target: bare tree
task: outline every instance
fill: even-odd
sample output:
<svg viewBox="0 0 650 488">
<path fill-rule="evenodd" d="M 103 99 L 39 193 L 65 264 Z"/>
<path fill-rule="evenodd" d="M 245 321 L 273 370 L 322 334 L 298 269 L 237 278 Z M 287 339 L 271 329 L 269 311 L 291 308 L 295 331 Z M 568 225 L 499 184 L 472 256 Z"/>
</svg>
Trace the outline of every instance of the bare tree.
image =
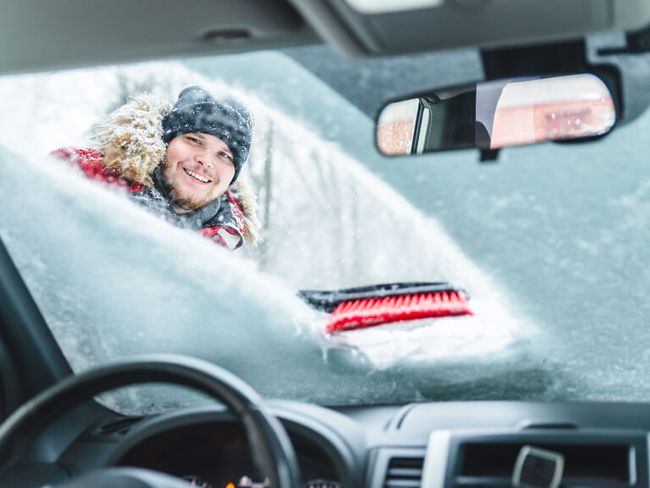
<svg viewBox="0 0 650 488">
<path fill-rule="evenodd" d="M 271 232 L 271 211 L 273 195 L 273 156 L 275 148 L 274 139 L 274 127 L 273 122 L 269 119 L 265 137 L 267 142 L 263 162 L 263 168 L 257 179 L 256 190 L 262 206 L 263 213 L 261 217 L 261 241 L 259 247 L 259 257 L 258 257 L 260 269 L 266 270 L 268 264 L 269 254 L 268 238 Z"/>
<path fill-rule="evenodd" d="M 125 73 L 118 73 L 117 78 L 118 88 L 116 92 L 116 96 L 114 102 L 110 104 L 107 112 L 109 113 L 128 102 L 135 96 L 145 93 L 158 93 L 170 96 L 172 89 L 172 81 L 165 79 L 162 80 L 158 77 L 151 75 L 139 79 Z"/>
</svg>

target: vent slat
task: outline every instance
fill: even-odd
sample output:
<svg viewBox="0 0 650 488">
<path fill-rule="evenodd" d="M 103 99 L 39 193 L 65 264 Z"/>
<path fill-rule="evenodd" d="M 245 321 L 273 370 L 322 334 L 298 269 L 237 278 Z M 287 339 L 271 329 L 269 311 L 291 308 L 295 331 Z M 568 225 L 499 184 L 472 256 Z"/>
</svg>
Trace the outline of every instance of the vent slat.
<svg viewBox="0 0 650 488">
<path fill-rule="evenodd" d="M 421 484 L 423 463 L 423 458 L 392 458 L 389 463 L 386 473 L 384 488 L 420 488 Z"/>
<path fill-rule="evenodd" d="M 388 475 L 389 478 L 398 477 L 404 477 L 417 478 L 421 479 L 422 475 L 422 469 L 412 468 L 389 468 Z"/>
<path fill-rule="evenodd" d="M 385 488 L 420 488 L 420 480 L 391 480 L 386 482 Z"/>
</svg>

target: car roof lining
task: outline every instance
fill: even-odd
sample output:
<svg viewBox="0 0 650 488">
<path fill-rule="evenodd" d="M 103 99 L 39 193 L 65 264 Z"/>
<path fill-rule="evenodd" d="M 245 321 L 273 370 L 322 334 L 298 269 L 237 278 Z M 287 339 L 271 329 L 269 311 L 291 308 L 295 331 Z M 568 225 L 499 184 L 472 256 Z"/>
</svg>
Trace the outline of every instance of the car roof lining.
<svg viewBox="0 0 650 488">
<path fill-rule="evenodd" d="M 642 28 L 650 22 L 650 4 L 645 0 L 548 0 L 542 2 L 535 0 L 447 0 L 414 9 L 402 9 L 381 13 L 364 13 L 354 9 L 347 0 L 290 0 L 323 38 L 340 49 L 353 55 L 370 56 L 382 56 L 467 47 L 491 48 L 553 42 L 580 38 L 589 33 L 607 31 L 626 31 Z"/>
<path fill-rule="evenodd" d="M 450 0 L 441 6 L 409 11 L 365 15 L 355 11 L 343 0 L 187 0 L 183 2 L 168 0 L 55 0 L 48 2 L 36 0 L 10 0 L 4 7 L 0 22 L 0 74 L 122 63 L 142 60 L 218 54 L 321 43 L 321 38 L 351 55 L 375 56 L 421 52 L 460 47 L 488 47 L 525 44 L 578 37 L 595 30 L 626 30 L 650 23 L 650 4 L 644 0 L 575 0 L 569 5 L 563 0 L 551 0 L 541 3 L 536 0 L 497 1 L 489 0 L 471 1 Z"/>
<path fill-rule="evenodd" d="M 15 73 L 118 63 L 150 59 L 204 55 L 280 47 L 290 45 L 301 45 L 318 42 L 318 38 L 292 6 L 284 0 L 187 0 L 183 2 L 168 0 L 93 0 L 58 0 L 50 2 L 35 0 L 16 0 L 5 6 L 0 21 L 0 74 Z"/>
</svg>

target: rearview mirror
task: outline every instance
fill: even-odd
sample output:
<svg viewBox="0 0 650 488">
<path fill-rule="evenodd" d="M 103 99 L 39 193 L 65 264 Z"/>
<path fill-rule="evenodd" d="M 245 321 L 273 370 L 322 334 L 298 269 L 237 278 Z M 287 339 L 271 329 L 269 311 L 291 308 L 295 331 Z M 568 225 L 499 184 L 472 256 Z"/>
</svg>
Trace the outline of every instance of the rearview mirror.
<svg viewBox="0 0 650 488">
<path fill-rule="evenodd" d="M 606 85 L 596 76 L 589 74 L 534 79 L 500 80 L 441 90 L 420 95 L 410 99 L 388 104 L 379 114 L 376 130 L 376 145 L 382 154 L 392 156 L 471 148 L 492 149 L 542 142 L 586 138 L 602 135 L 610 131 L 616 120 L 614 102 Z"/>
</svg>

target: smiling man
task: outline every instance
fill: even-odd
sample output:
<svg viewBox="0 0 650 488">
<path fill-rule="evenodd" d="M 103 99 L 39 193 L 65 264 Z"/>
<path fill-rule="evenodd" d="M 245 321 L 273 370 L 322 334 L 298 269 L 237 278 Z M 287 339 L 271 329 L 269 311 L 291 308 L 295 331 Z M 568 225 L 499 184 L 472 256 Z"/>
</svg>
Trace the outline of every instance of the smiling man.
<svg viewBox="0 0 650 488">
<path fill-rule="evenodd" d="M 230 97 L 217 99 L 201 87 L 193 86 L 183 89 L 172 108 L 151 96 L 140 96 L 114 111 L 104 122 L 94 127 L 93 136 L 98 147 L 91 149 L 60 149 L 54 154 L 74 163 L 87 177 L 126 189 L 133 200 L 161 214 L 177 225 L 197 231 L 225 247 L 233 250 L 245 243 L 255 243 L 257 233 L 257 220 L 255 214 L 255 198 L 244 181 L 238 177 L 250 151 L 254 123 L 252 113 L 242 102 Z"/>
<path fill-rule="evenodd" d="M 163 181 L 168 187 L 175 211 L 179 214 L 184 214 L 208 205 L 224 194 L 234 178 L 236 169 L 232 152 L 224 141 L 215 136 L 201 133 L 190 133 L 177 136 L 169 142 L 165 166 L 163 172 Z"/>
</svg>

